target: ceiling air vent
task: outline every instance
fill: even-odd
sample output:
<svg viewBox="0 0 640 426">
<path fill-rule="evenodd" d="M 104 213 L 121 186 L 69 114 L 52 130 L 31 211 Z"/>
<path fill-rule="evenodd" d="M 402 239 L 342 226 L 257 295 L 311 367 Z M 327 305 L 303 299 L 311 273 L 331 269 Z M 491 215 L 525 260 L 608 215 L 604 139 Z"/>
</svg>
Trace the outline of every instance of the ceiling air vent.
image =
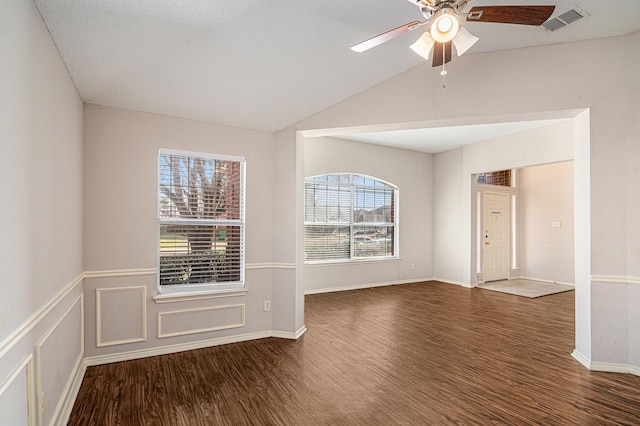
<svg viewBox="0 0 640 426">
<path fill-rule="evenodd" d="M 588 14 L 581 9 L 577 7 L 573 7 L 573 8 L 549 20 L 542 24 L 542 27 L 547 31 L 555 31 L 557 30 L 589 16 Z"/>
</svg>

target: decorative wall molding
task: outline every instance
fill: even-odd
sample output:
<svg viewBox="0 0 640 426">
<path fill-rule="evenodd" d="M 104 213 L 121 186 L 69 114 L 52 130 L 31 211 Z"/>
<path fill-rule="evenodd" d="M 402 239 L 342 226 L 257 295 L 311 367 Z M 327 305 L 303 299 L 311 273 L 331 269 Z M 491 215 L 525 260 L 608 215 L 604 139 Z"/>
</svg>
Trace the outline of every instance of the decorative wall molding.
<svg viewBox="0 0 640 426">
<path fill-rule="evenodd" d="M 82 364 L 84 353 L 84 294 L 80 294 L 69 306 L 58 319 L 37 342 L 35 346 L 36 374 L 35 373 L 36 383 L 36 396 L 38 411 L 37 409 L 38 424 L 44 424 L 43 413 L 44 406 L 42 380 L 42 348 L 51 336 L 58 328 L 73 309 L 79 302 L 80 318 L 80 331 L 78 345 L 78 355 L 63 389 L 61 396 L 56 405 L 52 418 L 55 421 L 58 417 L 69 394 L 74 377 Z"/>
<path fill-rule="evenodd" d="M 27 395 L 25 395 L 27 406 L 27 413 L 28 425 L 32 426 L 36 424 L 36 417 L 35 412 L 36 404 L 34 396 L 33 383 L 33 372 L 34 368 L 33 363 L 33 354 L 30 353 L 17 365 L 11 373 L 0 385 L 0 399 L 4 393 L 18 377 L 19 377 L 23 370 L 26 372 L 26 389 Z"/>
<path fill-rule="evenodd" d="M 348 286 L 332 287 L 317 289 L 313 289 L 305 290 L 305 295 L 318 294 L 324 293 L 344 291 L 378 287 L 406 284 L 410 284 L 414 283 L 431 281 L 436 280 L 441 281 L 435 278 L 423 278 L 421 279 L 417 278 L 413 279 L 394 281 L 377 283 L 371 283 L 354 285 Z"/>
<path fill-rule="evenodd" d="M 146 286 L 131 286 L 127 287 L 120 287 L 98 288 L 96 290 L 96 346 L 100 347 L 118 345 L 129 343 L 142 342 L 147 340 L 146 332 L 147 328 L 146 295 Z M 138 337 L 109 341 L 102 341 L 102 298 L 101 294 L 113 292 L 126 292 L 129 291 L 140 291 L 140 308 L 141 312 L 140 321 L 141 335 Z"/>
<path fill-rule="evenodd" d="M 157 274 L 157 268 L 138 268 L 136 269 L 126 269 L 110 270 L 88 271 L 84 271 L 84 278 L 93 278 L 116 277 L 136 276 L 145 275 L 153 275 Z"/>
<path fill-rule="evenodd" d="M 157 337 L 162 338 L 173 337 L 185 335 L 224 330 L 228 329 L 244 327 L 246 322 L 245 303 L 240 304 L 217 306 L 201 308 L 197 308 L 164 312 L 159 312 L 157 315 Z M 240 321 L 236 323 L 224 324 L 207 327 L 197 328 L 180 331 L 170 332 L 163 332 L 163 317 L 168 318 L 173 315 L 183 315 L 189 313 L 197 313 L 211 311 L 231 310 L 234 309 L 239 309 Z"/>
<path fill-rule="evenodd" d="M 245 265 L 245 269 L 249 270 L 262 269 L 295 269 L 296 266 L 295 263 L 250 263 Z"/>
<path fill-rule="evenodd" d="M 172 293 L 161 293 L 153 297 L 154 302 L 158 304 L 188 301 L 230 297 L 245 296 L 250 290 L 246 288 L 240 288 L 236 289 L 213 290 L 198 292 Z"/>
<path fill-rule="evenodd" d="M 625 284 L 640 285 L 640 277 L 636 276 L 620 275 L 592 275 L 591 280 L 592 282 L 596 282 L 616 284 Z"/>
<path fill-rule="evenodd" d="M 151 275 L 156 275 L 159 269 L 155 268 L 133 268 L 131 269 L 101 270 L 89 271 L 84 271 L 84 278 L 122 277 L 128 276 Z M 247 263 L 244 268 L 248 270 L 263 269 L 295 269 L 295 263 Z"/>
<path fill-rule="evenodd" d="M 0 343 L 0 359 L 19 341 L 28 333 L 59 303 L 80 284 L 83 282 L 84 276 L 85 275 L 81 274 L 70 283 L 62 289 L 47 303 L 32 315 L 24 322 L 4 339 Z"/>
</svg>

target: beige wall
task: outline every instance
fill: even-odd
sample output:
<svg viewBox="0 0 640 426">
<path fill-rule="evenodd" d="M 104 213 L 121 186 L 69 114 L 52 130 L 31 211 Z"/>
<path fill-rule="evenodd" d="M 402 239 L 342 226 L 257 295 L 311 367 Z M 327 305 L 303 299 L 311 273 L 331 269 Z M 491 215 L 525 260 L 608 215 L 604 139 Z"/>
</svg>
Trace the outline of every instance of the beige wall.
<svg viewBox="0 0 640 426">
<path fill-rule="evenodd" d="M 274 329 L 272 313 L 277 312 L 277 333 L 294 336 L 296 331 L 292 301 L 272 291 L 274 280 L 294 280 L 294 261 L 278 261 L 274 254 L 275 246 L 282 243 L 274 230 L 274 224 L 280 221 L 281 208 L 274 201 L 279 188 L 277 179 L 275 140 L 273 134 L 171 117 L 86 104 L 84 117 L 85 131 L 84 181 L 85 211 L 84 222 L 87 317 L 86 326 L 86 353 L 90 363 L 99 363 L 117 359 L 125 359 L 271 335 Z M 246 157 L 246 291 L 220 297 L 210 297 L 176 301 L 153 299 L 157 294 L 157 182 L 158 152 L 162 148 Z M 272 300 L 272 311 L 264 312 L 264 300 Z"/>
<path fill-rule="evenodd" d="M 65 418 L 83 374 L 82 360 L 99 363 L 271 335 L 293 338 L 304 330 L 303 197 L 306 139 L 298 130 L 442 120 L 494 119 L 517 116 L 571 117 L 573 150 L 576 234 L 576 357 L 591 368 L 640 373 L 640 215 L 640 193 L 634 185 L 640 178 L 640 79 L 640 32 L 623 37 L 457 57 L 449 66 L 448 87 L 442 90 L 439 75 L 426 63 L 275 134 L 89 105 L 85 111 L 66 70 L 32 2 L 21 0 L 4 0 L 0 7 L 0 94 L 0 173 L 4 182 L 2 212 L 5 243 L 0 249 L 0 279 L 3 283 L 3 296 L 0 300 L 0 412 L 7 424 L 26 424 L 30 418 L 47 424 Z M 159 147 L 239 155 L 247 157 L 247 291 L 221 297 L 163 303 L 152 300 L 156 292 L 156 199 L 157 151 Z M 424 212 L 433 222 L 433 246 L 419 247 L 436 277 L 471 285 L 472 205 L 469 175 L 478 171 L 484 154 L 502 163 L 499 150 L 478 146 L 438 157 L 421 171 L 433 170 L 434 191 L 431 200 L 427 183 L 423 205 L 431 202 L 436 208 Z M 548 150 L 536 149 L 518 153 L 517 167 L 539 162 Z M 446 246 L 437 245 L 439 228 L 460 230 Z M 446 180 L 463 187 L 451 194 L 437 183 Z M 265 298 L 273 301 L 270 313 L 261 308 Z M 439 203 L 451 207 L 456 215 L 438 208 Z"/>
<path fill-rule="evenodd" d="M 398 259 L 378 261 L 334 263 L 328 264 L 307 264 L 304 269 L 305 291 L 316 292 L 423 280 L 432 278 L 432 243 L 433 239 L 432 220 L 433 155 L 328 137 L 306 138 L 304 149 L 304 160 L 305 176 L 333 173 L 351 173 L 368 175 L 396 185 L 399 189 L 398 220 L 399 234 Z"/>
<path fill-rule="evenodd" d="M 79 370 L 84 348 L 82 342 L 83 301 L 82 292 L 82 103 L 48 32 L 32 2 L 21 0 L 3 0 L 0 4 L 0 178 L 2 184 L 2 198 L 0 212 L 3 226 L 0 250 L 0 279 L 2 290 L 0 301 L 0 424 L 26 425 L 29 417 L 34 421 L 40 419 L 47 424 L 65 416 L 62 411 L 70 408 L 68 396 L 73 385 L 72 380 Z"/>
<path fill-rule="evenodd" d="M 637 152 L 637 136 L 640 132 L 640 81 L 632 75 L 640 69 L 639 32 L 628 36 L 465 56 L 455 59 L 448 68 L 447 89 L 442 89 L 439 76 L 428 64 L 410 70 L 296 124 L 291 129 L 306 130 L 443 120 L 501 119 L 514 116 L 562 117 L 566 111 L 573 111 L 576 209 L 581 214 L 576 219 L 576 358 L 593 368 L 637 372 L 640 367 L 639 317 L 628 301 L 640 298 L 640 236 L 636 218 L 640 216 L 640 199 L 628 186 L 637 179 L 639 157 L 628 154 Z M 466 240 L 449 269 L 463 278 L 462 283 L 471 283 L 472 245 Z M 465 175 L 471 171 L 463 157 L 463 198 L 462 238 L 469 239 L 471 200 L 465 199 L 471 192 Z M 494 152 L 495 158 L 500 158 L 500 152 Z M 452 276 L 450 281 L 460 281 Z"/>
<path fill-rule="evenodd" d="M 558 163 L 520 169 L 517 173 L 519 193 L 518 214 L 520 276 L 529 278 L 574 285 L 574 217 L 573 194 L 573 162 Z"/>
</svg>

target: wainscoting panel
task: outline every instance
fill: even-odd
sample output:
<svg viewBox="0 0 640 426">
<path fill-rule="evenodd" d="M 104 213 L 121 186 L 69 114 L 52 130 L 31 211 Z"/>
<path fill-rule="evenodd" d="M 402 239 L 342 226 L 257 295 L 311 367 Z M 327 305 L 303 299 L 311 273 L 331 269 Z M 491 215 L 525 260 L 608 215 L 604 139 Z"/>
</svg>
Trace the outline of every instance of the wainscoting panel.
<svg viewBox="0 0 640 426">
<path fill-rule="evenodd" d="M 157 328 L 158 338 L 164 338 L 199 333 L 244 327 L 245 325 L 245 303 L 238 304 L 163 312 L 157 313 Z"/>
<path fill-rule="evenodd" d="M 96 288 L 96 346 L 99 347 L 146 341 L 146 286 L 129 286 L 131 287 L 101 288 Z"/>
<path fill-rule="evenodd" d="M 4 425 L 27 425 L 31 426 L 35 425 L 35 405 L 33 387 L 33 355 L 29 354 L 13 371 L 12 374 L 0 383 L 0 422 Z"/>
<path fill-rule="evenodd" d="M 35 346 L 36 372 L 36 391 L 38 424 L 50 424 L 55 422 L 59 415 L 69 391 L 76 372 L 80 366 L 84 355 L 84 298 L 81 293 L 71 304 L 68 308 L 37 342 Z"/>
</svg>

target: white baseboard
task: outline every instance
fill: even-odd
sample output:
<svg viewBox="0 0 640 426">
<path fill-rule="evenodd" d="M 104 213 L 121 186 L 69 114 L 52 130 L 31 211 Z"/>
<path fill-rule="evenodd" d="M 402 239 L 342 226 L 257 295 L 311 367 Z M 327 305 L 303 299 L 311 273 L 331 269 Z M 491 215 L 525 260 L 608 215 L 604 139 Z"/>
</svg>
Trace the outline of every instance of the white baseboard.
<svg viewBox="0 0 640 426">
<path fill-rule="evenodd" d="M 574 349 L 574 350 L 571 355 L 574 358 L 581 364 L 588 369 L 590 369 L 590 365 L 591 363 L 589 359 Z"/>
<path fill-rule="evenodd" d="M 83 357 L 77 366 L 70 386 L 64 396 L 64 400 L 56 424 L 59 425 L 65 425 L 67 424 L 84 377 L 86 371 L 87 365 Z"/>
<path fill-rule="evenodd" d="M 306 326 L 303 325 L 303 326 L 294 333 L 278 331 L 273 329 L 271 333 L 271 337 L 286 339 L 296 340 L 300 338 L 303 334 L 305 334 L 307 330 Z"/>
<path fill-rule="evenodd" d="M 306 327 L 302 326 L 299 330 L 294 333 L 270 330 L 260 332 L 250 333 L 225 337 L 185 343 L 117 353 L 113 354 L 93 356 L 84 358 L 86 366 L 94 366 L 149 357 L 174 353 L 222 345 L 272 337 L 296 340 L 306 332 Z"/>
<path fill-rule="evenodd" d="M 334 287 L 330 287 L 318 289 L 313 289 L 305 290 L 305 295 L 306 295 L 335 292 L 354 290 L 387 286 L 395 285 L 408 284 L 426 281 L 432 281 L 434 278 L 414 278 L 416 279 L 401 280 L 397 281 L 374 283 L 370 283 L 346 286 Z"/>
<path fill-rule="evenodd" d="M 433 277 L 431 280 L 435 281 L 444 282 L 443 283 L 456 285 L 468 288 L 471 288 L 472 286 L 466 283 L 459 281 L 442 278 L 437 277 Z"/>
<path fill-rule="evenodd" d="M 534 281 L 546 283 L 551 284 L 565 285 L 575 287 L 575 283 L 566 282 L 553 280 L 539 278 L 531 277 L 522 276 L 518 277 L 511 277 L 508 279 L 518 279 Z"/>
<path fill-rule="evenodd" d="M 626 364 L 612 363 L 597 362 L 593 362 L 575 350 L 570 354 L 579 362 L 588 369 L 592 371 L 629 374 L 640 376 L 640 367 Z"/>
</svg>

